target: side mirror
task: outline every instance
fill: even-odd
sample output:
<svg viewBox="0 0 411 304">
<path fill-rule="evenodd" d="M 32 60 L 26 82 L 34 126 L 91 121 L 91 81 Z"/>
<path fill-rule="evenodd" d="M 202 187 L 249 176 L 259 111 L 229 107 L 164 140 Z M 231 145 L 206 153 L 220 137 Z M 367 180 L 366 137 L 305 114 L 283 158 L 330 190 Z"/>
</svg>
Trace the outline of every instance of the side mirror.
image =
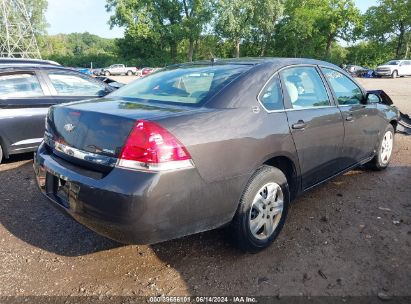
<svg viewBox="0 0 411 304">
<path fill-rule="evenodd" d="M 112 92 L 113 90 L 109 87 L 107 86 L 106 88 L 99 91 L 98 93 L 98 97 L 103 97 Z"/>
<path fill-rule="evenodd" d="M 372 93 L 367 93 L 366 98 L 366 102 L 367 104 L 371 104 L 380 103 L 381 101 L 381 97 L 379 95 Z"/>
</svg>

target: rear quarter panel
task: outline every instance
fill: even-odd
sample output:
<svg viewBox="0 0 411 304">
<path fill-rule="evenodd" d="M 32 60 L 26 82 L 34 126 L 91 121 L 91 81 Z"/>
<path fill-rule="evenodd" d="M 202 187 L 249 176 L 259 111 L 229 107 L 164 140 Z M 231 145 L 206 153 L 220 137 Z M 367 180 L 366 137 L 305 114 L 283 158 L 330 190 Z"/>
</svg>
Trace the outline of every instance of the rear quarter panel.
<svg viewBox="0 0 411 304">
<path fill-rule="evenodd" d="M 195 195 L 189 195 L 192 214 L 201 214 L 204 221 L 209 227 L 218 227 L 230 221 L 236 212 L 242 193 L 252 174 L 266 161 L 275 156 L 286 156 L 298 164 L 295 152 L 295 146 L 289 131 L 286 114 L 282 112 L 269 114 L 265 112 L 254 113 L 251 108 L 225 109 L 216 109 L 212 111 L 165 119 L 158 122 L 176 136 L 189 151 L 202 182 L 195 179 L 187 181 L 187 187 L 195 190 Z"/>
</svg>

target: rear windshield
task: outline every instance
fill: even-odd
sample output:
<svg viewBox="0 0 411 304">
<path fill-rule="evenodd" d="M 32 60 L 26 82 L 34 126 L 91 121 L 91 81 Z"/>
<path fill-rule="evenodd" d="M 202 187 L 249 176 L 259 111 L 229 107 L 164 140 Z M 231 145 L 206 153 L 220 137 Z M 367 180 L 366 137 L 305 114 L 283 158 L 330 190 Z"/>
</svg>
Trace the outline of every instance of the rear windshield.
<svg viewBox="0 0 411 304">
<path fill-rule="evenodd" d="M 166 68 L 150 75 L 139 79 L 132 83 L 127 85 L 112 93 L 109 97 L 118 97 L 174 104 L 200 105 L 223 88 L 225 86 L 240 75 L 251 68 L 251 66 L 245 65 L 220 65 L 210 66 L 192 65 L 194 66 L 174 67 Z"/>
</svg>

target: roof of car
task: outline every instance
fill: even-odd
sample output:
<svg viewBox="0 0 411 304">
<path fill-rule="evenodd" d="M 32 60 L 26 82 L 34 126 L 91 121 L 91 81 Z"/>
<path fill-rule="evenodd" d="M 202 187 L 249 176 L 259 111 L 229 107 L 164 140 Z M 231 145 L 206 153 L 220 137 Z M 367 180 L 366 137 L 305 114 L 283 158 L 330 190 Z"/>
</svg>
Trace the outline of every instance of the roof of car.
<svg viewBox="0 0 411 304">
<path fill-rule="evenodd" d="M 65 67 L 60 65 L 44 64 L 26 64 L 18 63 L 14 64 L 6 63 L 0 63 L 0 71 L 5 72 L 11 72 L 39 70 L 40 69 L 46 69 L 59 70 L 70 71 L 78 73 L 80 73 L 80 72 L 73 68 Z"/>
<path fill-rule="evenodd" d="M 0 58 L 0 65 L 13 65 L 17 64 L 22 65 L 47 65 L 60 66 L 60 64 L 54 61 L 38 59 L 24 58 Z"/>
<path fill-rule="evenodd" d="M 240 65 L 258 65 L 268 63 L 278 66 L 294 65 L 301 64 L 305 64 L 322 65 L 329 66 L 333 65 L 331 63 L 314 59 L 304 58 L 296 58 L 274 57 L 243 57 L 245 58 L 240 58 L 220 59 L 216 58 L 209 60 L 204 60 L 184 63 L 182 64 L 176 64 L 180 66 L 201 65 L 208 65 L 212 64 L 217 65 L 225 65 L 229 64 Z"/>
<path fill-rule="evenodd" d="M 5 70 L 12 70 L 10 71 L 17 70 L 27 69 L 50 68 L 61 68 L 59 69 L 65 68 L 58 63 L 53 61 L 52 61 L 37 59 L 15 58 L 0 58 L 0 69 L 4 71 Z"/>
</svg>

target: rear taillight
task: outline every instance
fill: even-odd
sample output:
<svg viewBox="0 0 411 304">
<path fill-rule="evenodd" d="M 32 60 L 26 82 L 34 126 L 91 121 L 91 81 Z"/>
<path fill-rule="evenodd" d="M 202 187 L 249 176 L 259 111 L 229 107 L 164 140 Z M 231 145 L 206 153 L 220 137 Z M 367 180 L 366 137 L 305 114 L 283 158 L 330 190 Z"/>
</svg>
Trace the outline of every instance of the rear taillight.
<svg viewBox="0 0 411 304">
<path fill-rule="evenodd" d="M 118 167 L 141 170 L 160 171 L 178 169 L 192 168 L 193 164 L 191 157 L 187 150 L 178 139 L 165 129 L 153 122 L 149 121 L 139 120 L 136 123 L 125 144 L 119 158 Z"/>
</svg>

